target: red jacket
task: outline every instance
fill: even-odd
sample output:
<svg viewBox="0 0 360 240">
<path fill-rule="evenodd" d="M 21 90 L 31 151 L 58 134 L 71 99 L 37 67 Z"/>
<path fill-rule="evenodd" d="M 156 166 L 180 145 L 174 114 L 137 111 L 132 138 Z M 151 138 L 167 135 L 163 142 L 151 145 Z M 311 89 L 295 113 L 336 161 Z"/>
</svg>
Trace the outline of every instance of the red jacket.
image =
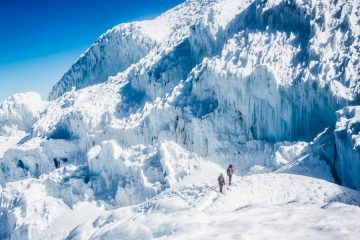
<svg viewBox="0 0 360 240">
<path fill-rule="evenodd" d="M 220 175 L 218 178 L 219 185 L 225 185 L 225 180 L 224 176 Z"/>
</svg>

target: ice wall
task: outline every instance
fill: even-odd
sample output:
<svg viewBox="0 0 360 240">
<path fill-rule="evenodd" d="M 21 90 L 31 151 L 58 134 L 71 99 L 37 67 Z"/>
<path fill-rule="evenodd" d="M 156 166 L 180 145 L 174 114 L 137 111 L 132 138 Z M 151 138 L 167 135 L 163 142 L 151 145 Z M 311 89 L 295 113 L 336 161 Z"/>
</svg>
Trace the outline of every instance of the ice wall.
<svg viewBox="0 0 360 240">
<path fill-rule="evenodd" d="M 169 50 L 189 35 L 190 26 L 192 26 L 202 18 L 214 2 L 210 0 L 204 1 L 188 1 L 166 12 L 155 19 L 118 25 L 101 36 L 79 59 L 64 75 L 55 85 L 49 95 L 49 100 L 54 100 L 66 92 L 74 88 L 77 89 L 107 81 L 109 77 L 126 70 L 131 64 L 135 64 L 141 60 L 145 56 L 149 55 L 147 61 L 155 61 L 164 54 L 167 54 Z M 146 60 L 142 64 L 147 65 Z"/>
<path fill-rule="evenodd" d="M 346 186 L 353 188 L 360 189 L 360 106 L 354 107 L 347 107 L 342 109 L 337 112 L 338 120 L 336 124 L 335 134 L 336 148 L 336 157 L 334 160 L 333 164 L 335 167 L 336 171 L 341 183 Z"/>
<path fill-rule="evenodd" d="M 175 141 L 189 150 L 215 161 L 238 161 L 244 171 L 256 163 L 269 163 L 267 145 L 282 140 L 310 140 L 325 128 L 334 125 L 336 120 L 335 111 L 356 101 L 356 85 L 353 79 L 359 73 L 349 70 L 358 64 L 352 56 L 357 54 L 353 45 L 357 43 L 354 37 L 357 31 L 354 17 L 345 17 L 356 15 L 356 7 L 350 8 L 346 2 L 317 3 L 310 1 L 241 1 L 189 1 L 159 18 L 154 22 L 166 30 L 165 37 L 156 40 L 158 45 L 139 61 L 102 84 L 67 93 L 52 102 L 34 126 L 32 137 L 46 138 L 50 141 L 62 141 L 78 146 L 78 153 L 60 153 L 55 157 L 78 156 L 78 162 L 82 162 L 90 148 L 105 141 L 114 140 L 122 147 L 127 148 L 140 144 L 153 146 L 164 140 Z M 119 37 L 137 38 L 138 34 L 151 29 L 142 23 L 125 25 L 104 35 L 92 49 L 96 49 L 103 45 L 110 46 L 120 39 L 108 37 L 114 34 Z M 108 71 L 107 67 L 96 64 L 92 67 L 84 66 L 84 70 Z M 118 45 L 113 48 L 104 47 L 104 52 L 96 52 L 105 59 L 111 49 L 117 49 Z M 259 157 L 251 158 L 247 155 L 248 150 L 259 153 Z M 126 46 L 123 51 L 133 51 L 133 46 Z M 339 56 L 339 60 L 329 58 L 329 54 Z M 86 77 L 80 76 L 81 82 L 87 82 Z M 347 74 L 335 74 L 344 70 Z M 173 18 L 180 19 L 175 24 Z"/>
</svg>

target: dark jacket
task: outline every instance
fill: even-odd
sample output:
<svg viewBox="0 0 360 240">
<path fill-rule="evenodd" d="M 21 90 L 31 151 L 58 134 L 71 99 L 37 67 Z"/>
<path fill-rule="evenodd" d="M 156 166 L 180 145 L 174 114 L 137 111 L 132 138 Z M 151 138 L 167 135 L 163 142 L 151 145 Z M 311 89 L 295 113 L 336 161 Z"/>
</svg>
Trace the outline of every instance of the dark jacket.
<svg viewBox="0 0 360 240">
<path fill-rule="evenodd" d="M 230 165 L 227 170 L 227 174 L 228 176 L 232 176 L 234 174 L 235 170 L 235 168 L 231 165 Z"/>
</svg>

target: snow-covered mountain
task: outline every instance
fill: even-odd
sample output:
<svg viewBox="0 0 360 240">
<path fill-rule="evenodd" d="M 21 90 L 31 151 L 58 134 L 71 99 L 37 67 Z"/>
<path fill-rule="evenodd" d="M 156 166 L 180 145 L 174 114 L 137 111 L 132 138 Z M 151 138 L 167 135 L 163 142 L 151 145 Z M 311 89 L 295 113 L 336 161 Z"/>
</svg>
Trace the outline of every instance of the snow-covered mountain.
<svg viewBox="0 0 360 240">
<path fill-rule="evenodd" d="M 359 217 L 360 192 L 346 188 L 360 189 L 360 106 L 360 7 L 358 1 L 332 0 L 189 0 L 154 19 L 118 25 L 101 36 L 53 87 L 46 102 L 35 93 L 17 94 L 0 104 L 0 238 L 19 239 L 148 239 L 156 238 L 179 239 L 208 239 L 220 234 L 229 217 L 236 224 L 248 225 L 252 228 L 264 227 L 269 231 L 257 232 L 248 229 L 228 235 L 232 239 L 246 238 L 284 239 L 295 230 L 286 225 L 293 215 L 292 224 L 307 223 L 296 230 L 294 239 L 306 237 L 307 229 L 315 239 L 343 238 L 357 239 L 360 235 L 356 227 Z M 231 162 L 237 170 L 236 185 L 229 188 L 225 197 L 214 191 L 217 174 Z M 214 225 L 209 234 L 195 231 Z M 265 222 L 276 221 L 276 227 L 269 227 Z M 248 213 L 254 217 L 243 220 Z M 198 226 L 189 216 L 199 222 Z M 217 218 L 209 217 L 213 212 Z"/>
</svg>

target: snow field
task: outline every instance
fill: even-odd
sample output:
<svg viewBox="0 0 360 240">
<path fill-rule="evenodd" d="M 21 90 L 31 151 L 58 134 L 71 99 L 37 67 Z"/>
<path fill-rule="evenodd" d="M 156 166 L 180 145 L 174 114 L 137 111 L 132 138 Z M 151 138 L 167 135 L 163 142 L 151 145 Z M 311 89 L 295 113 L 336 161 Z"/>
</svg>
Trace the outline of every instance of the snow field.
<svg viewBox="0 0 360 240">
<path fill-rule="evenodd" d="M 295 239 L 355 239 L 359 237 L 360 231 L 356 226 L 359 219 L 360 208 L 358 207 L 360 199 L 360 192 L 348 189 L 320 180 L 308 177 L 288 174 L 261 174 L 244 177 L 235 177 L 233 186 L 227 187 L 224 194 L 217 193 L 216 177 L 220 171 L 225 171 L 214 164 L 204 164 L 197 172 L 187 177 L 172 188 L 145 202 L 132 208 L 132 211 L 119 209 L 112 212 L 84 225 L 77 228 L 69 235 L 68 239 L 116 239 L 120 237 L 128 239 L 212 239 L 225 237 L 229 239 L 286 239 L 290 238 Z"/>
</svg>

